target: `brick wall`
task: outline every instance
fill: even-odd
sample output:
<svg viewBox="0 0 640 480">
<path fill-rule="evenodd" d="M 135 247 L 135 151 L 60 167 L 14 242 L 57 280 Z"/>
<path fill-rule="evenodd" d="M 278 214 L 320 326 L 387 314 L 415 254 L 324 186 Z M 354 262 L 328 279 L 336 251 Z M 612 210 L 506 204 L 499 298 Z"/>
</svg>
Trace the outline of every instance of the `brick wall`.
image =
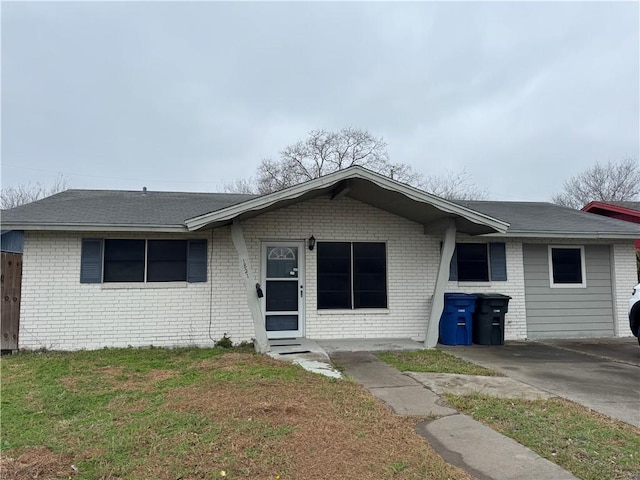
<svg viewBox="0 0 640 480">
<path fill-rule="evenodd" d="M 229 226 L 217 230 L 185 235 L 103 233 L 25 232 L 20 347 L 63 349 L 98 348 L 105 346 L 138 346 L 211 345 L 226 332 L 234 342 L 250 340 L 254 333 L 243 284 L 240 278 L 237 253 L 231 241 Z M 440 253 L 440 237 L 425 235 L 422 226 L 348 198 L 331 201 L 323 197 L 271 212 L 242 222 L 255 281 L 262 282 L 261 250 L 263 241 L 283 240 L 303 242 L 312 235 L 319 241 L 364 241 L 387 242 L 388 308 L 378 310 L 318 311 L 316 307 L 316 252 L 304 248 L 306 315 L 305 335 L 310 338 L 365 338 L 408 337 L 420 340 L 424 338 Z M 85 237 L 121 238 L 207 238 L 209 246 L 208 283 L 144 284 L 79 284 L 81 239 Z M 508 282 L 449 282 L 445 291 L 475 293 L 502 293 L 512 297 L 506 319 L 505 338 L 510 339 L 526 339 L 526 313 L 521 239 L 506 239 Z M 621 294 L 616 297 L 617 335 L 629 335 L 626 318 L 627 296 L 635 282 L 635 262 L 632 243 L 619 243 L 613 247 L 615 286 Z M 458 241 L 503 241 L 499 238 L 481 239 L 460 235 Z"/>
<path fill-rule="evenodd" d="M 305 248 L 306 336 L 310 338 L 372 338 L 399 337 L 424 338 L 439 258 L 440 238 L 426 236 L 421 225 L 348 198 L 343 198 L 331 201 L 327 198 L 320 198 L 269 213 L 243 223 L 243 228 L 256 280 L 260 282 L 260 260 L 261 242 L 265 240 L 304 240 L 313 235 L 317 241 L 374 242 L 387 242 L 388 309 L 372 310 L 365 309 L 348 311 L 317 310 L 316 267 L 316 250 L 310 251 Z"/>
<path fill-rule="evenodd" d="M 489 293 L 503 294 L 512 297 L 508 306 L 508 312 L 505 316 L 505 340 L 514 340 L 525 339 L 527 335 L 523 264 L 522 241 L 518 240 L 496 238 L 484 239 L 465 236 L 460 236 L 457 242 L 470 242 L 474 243 L 488 241 L 495 242 L 504 240 L 506 249 L 507 281 L 481 282 L 467 282 L 449 281 L 447 287 L 446 292 L 475 293 Z"/>
<path fill-rule="evenodd" d="M 614 286 L 614 308 L 615 330 L 616 336 L 624 337 L 632 335 L 629 325 L 629 318 L 628 314 L 629 306 L 629 300 L 631 296 L 633 287 L 638 283 L 635 247 L 633 241 L 614 244 L 612 250 L 612 274 Z"/>
<path fill-rule="evenodd" d="M 70 350 L 84 348 L 139 346 L 211 345 L 225 333 L 233 335 L 235 340 L 249 340 L 253 335 L 253 325 L 250 319 L 243 288 L 238 274 L 237 257 L 227 231 L 220 230 L 213 233 L 209 232 L 186 236 L 166 235 L 117 234 L 50 232 L 26 232 L 25 241 L 20 337 L 20 348 L 42 348 Z M 81 242 L 84 237 L 119 238 L 207 238 L 209 243 L 209 283 L 94 284 L 79 283 Z M 210 309 L 210 295 L 214 298 Z"/>
</svg>

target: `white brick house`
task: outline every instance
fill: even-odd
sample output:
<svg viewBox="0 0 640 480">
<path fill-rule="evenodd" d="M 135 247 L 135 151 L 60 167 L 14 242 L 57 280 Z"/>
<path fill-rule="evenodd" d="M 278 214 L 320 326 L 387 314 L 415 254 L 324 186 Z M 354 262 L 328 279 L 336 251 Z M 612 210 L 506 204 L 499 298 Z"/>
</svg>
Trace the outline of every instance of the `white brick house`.
<svg viewBox="0 0 640 480">
<path fill-rule="evenodd" d="M 434 345 L 445 292 L 500 293 L 511 297 L 505 321 L 505 339 L 583 336 L 630 336 L 625 303 L 630 288 L 637 283 L 633 239 L 640 235 L 640 226 L 544 203 L 500 202 L 449 202 L 357 167 L 352 168 L 265 196 L 71 190 L 3 213 L 1 229 L 24 230 L 23 293 L 21 304 L 20 348 L 80 349 L 108 346 L 142 346 L 209 345 L 226 334 L 235 342 L 255 340 L 266 349 L 266 338 L 413 338 Z"/>
</svg>

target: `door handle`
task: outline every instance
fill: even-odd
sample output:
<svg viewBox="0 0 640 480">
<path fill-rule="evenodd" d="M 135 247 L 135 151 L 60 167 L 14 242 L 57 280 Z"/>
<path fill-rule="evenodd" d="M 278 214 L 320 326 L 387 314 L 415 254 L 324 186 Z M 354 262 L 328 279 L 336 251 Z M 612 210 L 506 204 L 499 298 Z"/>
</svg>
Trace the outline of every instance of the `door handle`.
<svg viewBox="0 0 640 480">
<path fill-rule="evenodd" d="M 300 285 L 300 297 L 303 298 L 303 292 L 304 286 L 302 285 Z"/>
</svg>

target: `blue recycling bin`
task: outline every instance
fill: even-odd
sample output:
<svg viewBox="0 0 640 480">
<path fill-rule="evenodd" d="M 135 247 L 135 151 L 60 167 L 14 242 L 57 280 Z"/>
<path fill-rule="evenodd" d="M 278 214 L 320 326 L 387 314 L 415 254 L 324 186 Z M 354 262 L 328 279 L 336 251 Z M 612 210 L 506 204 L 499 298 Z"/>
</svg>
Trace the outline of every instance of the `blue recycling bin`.
<svg viewBox="0 0 640 480">
<path fill-rule="evenodd" d="M 444 345 L 472 345 L 472 322 L 476 299 L 475 295 L 459 293 L 445 293 L 445 303 L 443 313 L 440 319 L 439 328 L 439 342 Z"/>
</svg>

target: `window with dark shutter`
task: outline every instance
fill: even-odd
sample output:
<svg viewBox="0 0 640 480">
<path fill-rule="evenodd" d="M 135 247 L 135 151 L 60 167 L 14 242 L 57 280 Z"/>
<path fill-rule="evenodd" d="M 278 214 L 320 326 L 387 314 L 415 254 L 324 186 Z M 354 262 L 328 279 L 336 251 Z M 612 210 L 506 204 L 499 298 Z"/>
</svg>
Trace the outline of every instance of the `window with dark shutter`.
<svg viewBox="0 0 640 480">
<path fill-rule="evenodd" d="M 456 245 L 457 251 L 458 281 L 489 281 L 488 253 L 486 244 L 464 243 Z"/>
<path fill-rule="evenodd" d="M 89 239 L 88 239 L 82 239 L 80 283 L 123 282 L 203 282 L 207 282 L 207 239 L 178 240 Z"/>
<path fill-rule="evenodd" d="M 187 240 L 149 240 L 147 247 L 147 282 L 160 282 L 183 281 L 187 280 Z"/>
<path fill-rule="evenodd" d="M 495 243 L 457 243 L 451 260 L 449 280 L 454 281 L 482 282 L 493 281 L 507 281 L 506 256 L 506 252 L 505 243 L 499 241 Z"/>
<path fill-rule="evenodd" d="M 145 240 L 134 240 L 106 239 L 104 242 L 104 282 L 144 282 L 145 266 Z"/>
</svg>

